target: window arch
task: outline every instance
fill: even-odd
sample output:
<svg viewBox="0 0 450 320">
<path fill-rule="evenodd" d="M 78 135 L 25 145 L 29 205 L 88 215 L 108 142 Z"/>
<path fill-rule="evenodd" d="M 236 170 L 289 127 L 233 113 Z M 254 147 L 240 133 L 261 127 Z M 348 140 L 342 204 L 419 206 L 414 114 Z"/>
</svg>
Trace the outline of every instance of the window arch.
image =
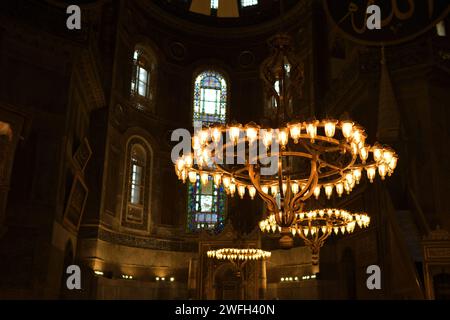
<svg viewBox="0 0 450 320">
<path fill-rule="evenodd" d="M 148 109 L 149 105 L 151 105 L 154 100 L 156 69 L 156 60 L 151 52 L 146 48 L 139 46 L 137 46 L 133 54 L 133 68 L 131 80 L 131 97 L 134 101 L 138 109 Z"/>
<path fill-rule="evenodd" d="M 194 97 L 193 120 L 193 124 L 197 121 L 202 122 L 203 125 L 207 125 L 215 123 L 226 123 L 226 118 L 228 93 L 227 88 L 227 82 L 223 76 L 219 72 L 209 70 L 202 72 L 196 77 L 194 85 Z"/>
<path fill-rule="evenodd" d="M 127 145 L 126 178 L 125 182 L 124 211 L 122 218 L 122 225 L 130 228 L 142 230 L 147 230 L 150 207 L 152 154 L 151 150 L 146 142 L 139 137 L 134 136 L 130 139 Z"/>
<path fill-rule="evenodd" d="M 211 177 L 206 185 L 203 186 L 198 176 L 196 183 L 188 183 L 188 221 L 187 226 L 190 231 L 197 231 L 203 229 L 219 231 L 223 229 L 226 206 L 226 194 L 222 185 L 216 186 Z M 202 126 L 218 123 L 224 124 L 226 121 L 227 111 L 228 89 L 227 82 L 222 74 L 211 70 L 201 72 L 197 75 L 194 82 L 193 121 L 194 125 L 200 122 Z"/>
</svg>

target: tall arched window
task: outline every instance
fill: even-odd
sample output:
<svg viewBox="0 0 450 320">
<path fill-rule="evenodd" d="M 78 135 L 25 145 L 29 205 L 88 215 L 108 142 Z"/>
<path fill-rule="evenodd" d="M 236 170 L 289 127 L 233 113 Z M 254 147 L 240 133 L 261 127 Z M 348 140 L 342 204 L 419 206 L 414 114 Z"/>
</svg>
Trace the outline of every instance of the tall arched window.
<svg viewBox="0 0 450 320">
<path fill-rule="evenodd" d="M 199 74 L 196 78 L 194 86 L 194 103 L 193 122 L 199 121 L 206 125 L 214 123 L 225 123 L 226 119 L 227 97 L 227 85 L 226 81 L 222 75 L 214 71 L 206 71 Z"/>
<path fill-rule="evenodd" d="M 133 55 L 133 69 L 131 83 L 131 96 L 138 109 L 148 109 L 152 104 L 154 97 L 155 74 L 156 64 L 155 59 L 148 49 L 137 47 Z"/>
<path fill-rule="evenodd" d="M 222 185 L 216 186 L 211 178 L 206 185 L 202 185 L 199 176 L 195 184 L 188 183 L 188 230 L 195 231 L 205 229 L 220 231 L 223 228 L 226 202 L 226 194 Z M 226 123 L 227 100 L 228 98 L 227 83 L 224 77 L 218 72 L 208 70 L 200 73 L 195 79 L 194 88 L 193 117 L 193 123 L 201 122 L 202 126 L 218 123 Z"/>
<path fill-rule="evenodd" d="M 137 137 L 133 137 L 129 142 L 127 146 L 127 154 L 126 182 L 125 211 L 122 217 L 122 225 L 136 229 L 147 230 L 149 212 L 150 210 L 150 195 L 151 161 L 151 151 L 145 141 Z"/>
</svg>

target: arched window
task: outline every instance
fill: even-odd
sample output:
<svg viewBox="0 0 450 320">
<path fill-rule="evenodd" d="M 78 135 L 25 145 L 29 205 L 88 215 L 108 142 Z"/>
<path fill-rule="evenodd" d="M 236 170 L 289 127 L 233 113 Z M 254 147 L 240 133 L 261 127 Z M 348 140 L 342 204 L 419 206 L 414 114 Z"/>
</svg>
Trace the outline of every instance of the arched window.
<svg viewBox="0 0 450 320">
<path fill-rule="evenodd" d="M 216 186 L 211 178 L 206 185 L 202 185 L 199 176 L 195 184 L 188 183 L 188 230 L 195 231 L 205 229 L 220 231 L 223 227 L 226 201 L 226 194 L 222 185 Z M 201 122 L 202 126 L 218 123 L 226 123 L 227 99 L 227 83 L 224 77 L 220 73 L 213 71 L 206 71 L 199 74 L 195 79 L 194 88 L 193 123 L 195 125 Z"/>
<path fill-rule="evenodd" d="M 138 109 L 148 109 L 149 105 L 153 102 L 154 96 L 155 72 L 156 65 L 154 57 L 148 50 L 139 47 L 134 51 L 133 58 L 133 69 L 131 81 L 131 96 L 135 103 Z"/>
<path fill-rule="evenodd" d="M 146 230 L 150 208 L 150 198 L 151 152 L 147 144 L 141 139 L 137 137 L 133 137 L 129 142 L 127 148 L 128 155 L 127 157 L 126 186 L 125 209 L 122 219 L 122 224 L 130 228 Z"/>
<path fill-rule="evenodd" d="M 200 121 L 204 125 L 215 123 L 225 123 L 226 119 L 227 97 L 227 83 L 223 76 L 219 73 L 212 71 L 206 71 L 199 74 L 196 78 L 194 86 L 194 103 L 193 122 Z"/>
</svg>

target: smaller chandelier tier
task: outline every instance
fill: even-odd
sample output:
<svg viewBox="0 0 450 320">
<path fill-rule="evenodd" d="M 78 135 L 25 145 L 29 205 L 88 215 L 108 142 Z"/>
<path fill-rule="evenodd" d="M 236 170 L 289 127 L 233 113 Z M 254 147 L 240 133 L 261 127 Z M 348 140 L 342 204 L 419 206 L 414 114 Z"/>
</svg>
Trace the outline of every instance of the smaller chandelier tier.
<svg viewBox="0 0 450 320">
<path fill-rule="evenodd" d="M 339 234 L 352 233 L 356 227 L 365 228 L 369 226 L 370 222 L 370 217 L 364 213 L 357 213 L 353 214 L 345 210 L 339 209 L 320 209 L 307 212 L 302 212 L 295 214 L 295 218 L 289 230 L 293 236 L 297 236 L 304 240 L 305 244 L 311 248 L 313 264 L 318 263 L 318 257 L 319 251 L 325 241 L 332 233 Z M 271 233 L 281 232 L 281 228 L 277 223 L 275 213 L 258 223 L 261 231 Z"/>
<path fill-rule="evenodd" d="M 265 259 L 271 257 L 271 252 L 260 250 L 262 249 L 254 249 L 246 248 L 242 249 L 236 248 L 222 248 L 224 249 L 213 250 L 209 250 L 206 255 L 210 258 L 214 258 L 218 260 L 242 261 L 259 260 Z"/>
</svg>

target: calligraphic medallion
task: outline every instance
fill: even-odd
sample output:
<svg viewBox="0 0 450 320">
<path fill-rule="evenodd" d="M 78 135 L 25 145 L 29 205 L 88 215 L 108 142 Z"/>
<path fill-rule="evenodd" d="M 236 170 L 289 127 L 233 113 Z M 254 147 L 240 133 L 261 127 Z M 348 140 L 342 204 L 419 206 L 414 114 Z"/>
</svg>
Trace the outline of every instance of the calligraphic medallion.
<svg viewBox="0 0 450 320">
<path fill-rule="evenodd" d="M 427 31 L 448 15 L 450 11 L 450 0 L 324 0 L 325 10 L 337 29 L 347 37 L 357 42 L 367 45 L 382 45 L 397 44 L 408 41 Z M 371 5 L 378 5 L 381 10 L 381 29 L 377 29 L 371 30 L 367 28 L 367 18 L 371 15 L 366 13 L 367 9 Z"/>
</svg>

